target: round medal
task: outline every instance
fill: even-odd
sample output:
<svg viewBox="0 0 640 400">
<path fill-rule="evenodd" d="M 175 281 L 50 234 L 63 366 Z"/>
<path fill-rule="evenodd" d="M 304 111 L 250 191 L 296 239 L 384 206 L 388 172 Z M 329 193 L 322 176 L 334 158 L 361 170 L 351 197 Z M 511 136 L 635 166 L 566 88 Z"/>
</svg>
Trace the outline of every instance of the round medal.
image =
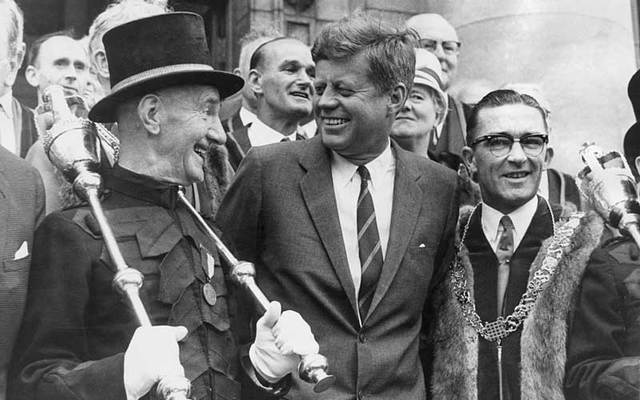
<svg viewBox="0 0 640 400">
<path fill-rule="evenodd" d="M 217 295 L 215 290 L 212 284 L 211 283 L 207 283 L 202 287 L 203 296 L 205 300 L 210 306 L 214 306 L 217 300 Z"/>
</svg>

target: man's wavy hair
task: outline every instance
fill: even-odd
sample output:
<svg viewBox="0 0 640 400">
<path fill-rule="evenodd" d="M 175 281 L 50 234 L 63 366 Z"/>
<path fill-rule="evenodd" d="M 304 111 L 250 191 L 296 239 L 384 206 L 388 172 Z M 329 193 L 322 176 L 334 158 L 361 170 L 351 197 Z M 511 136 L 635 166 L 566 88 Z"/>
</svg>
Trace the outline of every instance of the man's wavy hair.
<svg viewBox="0 0 640 400">
<path fill-rule="evenodd" d="M 403 83 L 409 91 L 413 83 L 415 67 L 415 54 L 414 49 L 417 45 L 418 37 L 413 30 L 391 26 L 376 18 L 361 12 L 355 12 L 350 16 L 325 26 L 318 35 L 311 50 L 313 60 L 317 63 L 322 60 L 337 61 L 345 60 L 361 54 L 365 55 L 369 65 L 368 76 L 378 90 L 382 93 L 388 92 L 399 82 Z"/>
<path fill-rule="evenodd" d="M 484 96 L 473 108 L 467 120 L 467 134 L 466 141 L 468 145 L 474 141 L 477 128 L 479 124 L 478 115 L 481 110 L 485 108 L 492 108 L 507 105 L 511 105 L 520 104 L 531 107 L 539 111 L 543 120 L 546 132 L 547 134 L 549 130 L 547 117 L 547 113 L 543 107 L 532 96 L 509 89 L 500 89 L 491 92 Z"/>
</svg>

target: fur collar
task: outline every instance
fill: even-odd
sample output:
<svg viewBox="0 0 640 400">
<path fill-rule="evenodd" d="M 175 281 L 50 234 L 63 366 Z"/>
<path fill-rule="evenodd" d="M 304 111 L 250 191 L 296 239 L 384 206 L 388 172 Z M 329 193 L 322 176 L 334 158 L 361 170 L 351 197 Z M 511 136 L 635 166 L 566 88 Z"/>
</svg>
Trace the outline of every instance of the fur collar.
<svg viewBox="0 0 640 400">
<path fill-rule="evenodd" d="M 523 324 L 521 340 L 521 386 L 522 400 L 547 399 L 563 399 L 562 386 L 566 353 L 567 316 L 574 299 L 574 294 L 592 252 L 598 245 L 603 231 L 604 221 L 594 212 L 589 212 L 581 218 L 579 227 L 575 231 L 572 238 L 572 245 L 559 261 L 556 273 L 550 280 Z M 452 293 L 451 282 L 448 276 L 434 292 L 433 306 L 437 317 L 433 333 L 434 347 L 434 361 L 431 385 L 434 399 L 477 399 L 478 334 L 466 323 L 459 304 Z M 463 245 L 460 255 L 473 298 L 473 273 L 467 249 Z M 471 214 L 472 207 L 461 208 L 456 240 L 457 246 L 462 231 Z M 532 266 L 539 266 L 551 241 L 550 237 L 544 241 Z M 529 274 L 531 278 L 536 268 L 532 268 Z M 556 224 L 564 224 L 567 220 L 561 220 Z"/>
</svg>

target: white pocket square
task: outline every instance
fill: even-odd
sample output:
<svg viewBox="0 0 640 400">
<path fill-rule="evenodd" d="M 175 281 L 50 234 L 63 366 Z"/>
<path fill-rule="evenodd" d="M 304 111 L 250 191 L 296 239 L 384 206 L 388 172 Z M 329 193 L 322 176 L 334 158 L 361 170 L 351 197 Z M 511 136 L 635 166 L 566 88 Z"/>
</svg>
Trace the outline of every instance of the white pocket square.
<svg viewBox="0 0 640 400">
<path fill-rule="evenodd" d="M 425 248 L 427 246 L 423 243 L 422 243 L 417 247 L 421 248 Z"/>
<path fill-rule="evenodd" d="M 27 241 L 23 241 L 23 242 L 19 248 L 16 252 L 13 260 L 19 260 L 25 258 L 29 255 L 28 245 Z"/>
</svg>

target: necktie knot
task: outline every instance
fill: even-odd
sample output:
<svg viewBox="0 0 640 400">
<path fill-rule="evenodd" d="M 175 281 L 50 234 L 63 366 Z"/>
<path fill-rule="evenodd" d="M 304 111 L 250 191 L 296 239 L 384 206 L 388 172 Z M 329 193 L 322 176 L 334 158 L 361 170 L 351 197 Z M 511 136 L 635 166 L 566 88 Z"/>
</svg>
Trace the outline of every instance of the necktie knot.
<svg viewBox="0 0 640 400">
<path fill-rule="evenodd" d="M 363 181 L 368 181 L 372 179 L 368 170 L 365 166 L 359 166 L 357 169 L 357 171 Z"/>
<path fill-rule="evenodd" d="M 512 221 L 510 217 L 504 214 L 500 221 L 500 226 L 502 227 L 502 231 L 499 242 L 498 248 L 503 251 L 513 252 L 514 240 L 513 238 L 514 234 L 514 226 Z"/>
<path fill-rule="evenodd" d="M 284 137 L 280 140 L 281 144 L 283 142 L 289 142 L 291 141 L 289 137 L 286 136 Z"/>
</svg>

